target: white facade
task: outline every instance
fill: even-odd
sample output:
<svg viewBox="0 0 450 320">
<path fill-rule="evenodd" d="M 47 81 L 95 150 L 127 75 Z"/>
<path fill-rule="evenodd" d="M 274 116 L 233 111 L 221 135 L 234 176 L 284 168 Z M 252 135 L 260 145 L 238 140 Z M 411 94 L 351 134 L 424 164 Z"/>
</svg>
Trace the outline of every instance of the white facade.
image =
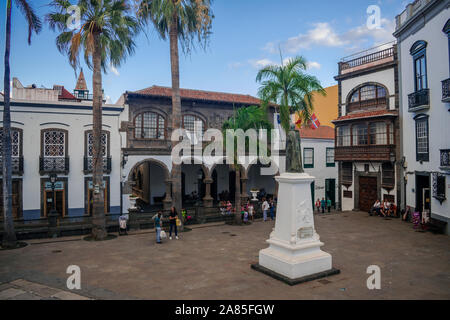
<svg viewBox="0 0 450 320">
<path fill-rule="evenodd" d="M 42 154 L 42 130 L 51 129 L 62 130 L 66 132 L 67 148 L 64 155 L 69 158 L 69 169 L 67 173 L 58 173 L 57 181 L 65 181 L 65 217 L 77 217 L 86 215 L 87 179 L 92 178 L 92 173 L 84 172 L 85 140 L 86 131 L 92 130 L 92 106 L 88 103 L 48 101 L 35 101 L 11 99 L 11 128 L 21 130 L 22 140 L 23 174 L 13 174 L 13 178 L 21 181 L 20 199 L 23 220 L 42 219 L 47 215 L 43 212 L 43 179 L 48 179 L 49 173 L 40 173 L 40 158 Z M 108 153 L 111 157 L 111 172 L 103 175 L 109 179 L 108 193 L 107 193 L 109 213 L 120 213 L 120 160 L 121 148 L 119 130 L 119 115 L 123 108 L 113 105 L 103 105 L 103 130 L 109 133 Z M 3 113 L 3 101 L 1 101 L 0 112 Z"/>
<path fill-rule="evenodd" d="M 403 207 L 408 206 L 419 211 L 430 210 L 432 218 L 447 222 L 447 234 L 449 229 L 448 224 L 450 217 L 450 168 L 446 165 L 441 165 L 441 150 L 450 150 L 450 123 L 449 102 L 444 102 L 442 81 L 449 79 L 449 34 L 444 32 L 444 26 L 448 26 L 450 14 L 450 1 L 446 0 L 436 1 L 423 1 L 409 5 L 403 13 L 397 17 L 397 29 L 394 35 L 398 38 L 400 69 L 400 113 L 403 155 L 405 159 L 404 164 L 404 173 L 405 181 Z M 415 63 L 422 54 L 425 58 L 427 85 L 423 88 L 429 90 L 428 100 L 423 107 L 413 108 L 409 101 L 409 95 L 420 92 L 416 85 L 415 76 Z M 424 157 L 418 155 L 416 126 L 421 120 L 428 125 L 428 154 Z M 436 174 L 444 178 L 443 195 L 447 199 L 437 198 L 436 190 L 437 184 Z M 429 207 L 424 209 L 424 203 L 429 201 Z M 430 194 L 424 194 L 424 189 L 428 189 Z M 420 48 L 419 52 L 415 52 L 414 48 Z"/>
</svg>

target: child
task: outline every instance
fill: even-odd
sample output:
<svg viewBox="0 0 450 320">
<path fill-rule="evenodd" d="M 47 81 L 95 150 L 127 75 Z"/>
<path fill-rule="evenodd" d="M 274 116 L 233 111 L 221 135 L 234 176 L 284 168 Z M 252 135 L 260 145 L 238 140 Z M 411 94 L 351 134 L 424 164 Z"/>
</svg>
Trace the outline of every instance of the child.
<svg viewBox="0 0 450 320">
<path fill-rule="evenodd" d="M 252 221 L 254 221 L 254 209 L 253 204 L 249 203 L 248 206 L 248 208 L 247 208 L 249 216 Z"/>
<path fill-rule="evenodd" d="M 315 204 L 316 208 L 317 208 L 317 212 L 320 213 L 320 209 L 321 205 L 320 198 L 318 198 Z"/>
<path fill-rule="evenodd" d="M 124 235 L 128 235 L 127 230 L 127 218 L 123 215 L 122 214 L 119 218 L 119 235 L 126 234 Z"/>
<path fill-rule="evenodd" d="M 331 207 L 331 200 L 329 199 L 327 199 L 327 203 L 328 213 L 330 213 Z"/>
<path fill-rule="evenodd" d="M 270 202 L 270 216 L 272 221 L 274 220 L 274 216 L 275 206 L 273 199 L 271 199 Z"/>
<path fill-rule="evenodd" d="M 161 244 L 161 236 L 162 218 L 162 212 L 160 211 L 151 219 L 155 220 L 156 238 L 156 242 L 157 244 Z"/>
<path fill-rule="evenodd" d="M 323 199 L 322 197 L 321 203 L 322 213 L 325 213 L 326 202 L 324 197 Z"/>
</svg>

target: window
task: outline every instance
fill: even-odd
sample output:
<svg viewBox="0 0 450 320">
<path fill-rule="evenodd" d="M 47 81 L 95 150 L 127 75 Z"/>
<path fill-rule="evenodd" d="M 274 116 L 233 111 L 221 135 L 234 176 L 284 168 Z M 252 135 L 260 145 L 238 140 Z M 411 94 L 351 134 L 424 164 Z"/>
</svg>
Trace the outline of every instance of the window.
<svg viewBox="0 0 450 320">
<path fill-rule="evenodd" d="M 383 187 L 393 188 L 395 184 L 395 171 L 394 167 L 391 162 L 387 162 L 382 164 L 382 183 Z"/>
<path fill-rule="evenodd" d="M 135 138 L 142 139 L 154 139 L 165 140 L 165 119 L 161 116 L 155 113 L 151 112 L 146 112 L 140 114 L 135 117 Z"/>
<path fill-rule="evenodd" d="M 426 53 L 427 42 L 423 41 L 416 41 L 410 49 L 410 53 L 413 57 L 414 65 L 414 73 L 415 77 L 414 81 L 415 85 L 415 91 L 417 92 L 428 88 L 427 81 Z"/>
<path fill-rule="evenodd" d="M 353 180 L 353 167 L 351 162 L 343 162 L 342 165 L 342 184 L 346 184 L 351 185 Z"/>
<path fill-rule="evenodd" d="M 415 118 L 416 124 L 416 161 L 429 161 L 429 137 L 428 116 L 420 115 Z"/>
<path fill-rule="evenodd" d="M 23 159 L 21 159 L 22 155 L 22 129 L 11 128 L 11 140 L 12 172 L 18 174 L 23 174 Z M 3 128 L 0 128 L 0 175 L 2 175 L 2 168 L 3 160 L 2 162 L 3 148 Z"/>
<path fill-rule="evenodd" d="M 337 128 L 337 146 L 341 147 L 344 146 L 350 146 L 351 144 L 350 126 L 342 126 Z"/>
<path fill-rule="evenodd" d="M 304 168 L 314 168 L 314 149 L 312 148 L 304 148 Z"/>
<path fill-rule="evenodd" d="M 334 148 L 326 148 L 326 166 L 329 167 L 335 167 L 334 154 Z"/>
<path fill-rule="evenodd" d="M 101 152 L 103 159 L 103 169 L 104 173 L 111 173 L 111 160 L 109 154 L 109 132 L 103 131 L 101 134 Z M 85 174 L 92 172 L 93 168 L 93 131 L 86 131 L 86 138 L 85 157 L 85 161 L 84 168 Z"/>
<path fill-rule="evenodd" d="M 353 126 L 353 145 L 357 145 L 355 146 L 362 145 L 367 145 L 368 143 L 368 128 L 366 124 L 359 124 Z"/>
<path fill-rule="evenodd" d="M 387 108 L 387 93 L 385 88 L 379 85 L 365 85 L 355 90 L 350 97 L 348 104 L 347 113 L 368 108 Z"/>
<path fill-rule="evenodd" d="M 373 145 L 384 145 L 388 144 L 387 139 L 387 127 L 385 122 L 373 122 L 375 123 L 370 123 L 370 144 Z"/>
<path fill-rule="evenodd" d="M 63 172 L 67 174 L 69 170 L 69 161 L 67 154 L 68 142 L 67 131 L 62 129 L 45 129 L 41 131 L 41 148 L 40 171 L 42 175 L 49 172 Z"/>
<path fill-rule="evenodd" d="M 201 135 L 204 131 L 205 127 L 204 123 L 202 119 L 196 116 L 192 115 L 184 115 L 183 118 L 183 124 L 182 122 L 183 127 L 186 131 L 188 138 L 192 140 L 193 144 L 197 144 L 197 135 Z"/>
<path fill-rule="evenodd" d="M 442 202 L 446 200 L 446 176 L 440 173 L 434 173 L 432 174 L 433 178 L 433 197 L 436 198 L 442 205 Z"/>
</svg>

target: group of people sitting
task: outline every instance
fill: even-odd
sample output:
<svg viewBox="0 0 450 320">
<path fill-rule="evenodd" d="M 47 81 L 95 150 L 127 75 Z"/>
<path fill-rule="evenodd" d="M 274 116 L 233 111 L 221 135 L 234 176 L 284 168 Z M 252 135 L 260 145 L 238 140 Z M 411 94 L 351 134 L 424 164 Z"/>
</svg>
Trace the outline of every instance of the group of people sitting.
<svg viewBox="0 0 450 320">
<path fill-rule="evenodd" d="M 223 200 L 221 201 L 220 202 L 219 207 L 221 214 L 225 215 L 229 215 L 233 214 L 235 210 L 232 204 L 229 200 L 227 201 Z"/>
<path fill-rule="evenodd" d="M 395 204 L 389 202 L 385 199 L 382 204 L 379 199 L 377 199 L 369 213 L 372 217 L 375 213 L 376 216 L 389 217 L 396 217 L 397 215 L 397 208 Z"/>
</svg>

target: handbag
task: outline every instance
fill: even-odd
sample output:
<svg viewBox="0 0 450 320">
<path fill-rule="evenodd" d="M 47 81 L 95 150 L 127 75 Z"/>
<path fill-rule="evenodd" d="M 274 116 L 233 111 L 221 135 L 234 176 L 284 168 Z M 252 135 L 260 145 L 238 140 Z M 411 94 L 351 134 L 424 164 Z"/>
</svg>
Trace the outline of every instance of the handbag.
<svg viewBox="0 0 450 320">
<path fill-rule="evenodd" d="M 165 231 L 163 229 L 162 231 L 161 229 L 160 234 L 161 239 L 166 239 L 167 237 L 167 235 Z"/>
<path fill-rule="evenodd" d="M 177 216 L 176 221 L 176 226 L 181 226 L 181 221 Z"/>
</svg>

